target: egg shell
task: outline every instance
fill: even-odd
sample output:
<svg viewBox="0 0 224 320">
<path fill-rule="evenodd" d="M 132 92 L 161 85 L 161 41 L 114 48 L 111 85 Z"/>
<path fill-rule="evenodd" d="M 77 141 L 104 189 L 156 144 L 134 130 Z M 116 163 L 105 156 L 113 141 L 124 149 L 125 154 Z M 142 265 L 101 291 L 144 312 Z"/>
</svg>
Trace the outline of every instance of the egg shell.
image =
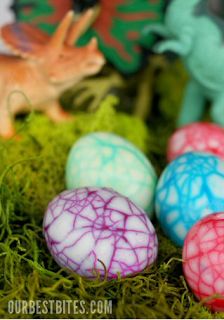
<svg viewBox="0 0 224 320">
<path fill-rule="evenodd" d="M 193 151 L 204 152 L 210 153 L 220 157 L 224 160 L 224 130 L 223 128 L 211 123 L 192 123 L 181 128 L 176 131 L 171 137 L 168 143 L 167 153 L 167 157 L 168 161 L 172 161 L 179 156 L 187 152 Z"/>
<path fill-rule="evenodd" d="M 72 148 L 68 157 L 66 169 L 66 185 L 67 189 L 78 188 L 87 186 L 106 187 L 112 188 L 129 198 L 142 208 L 152 217 L 155 190 L 157 179 L 155 171 L 152 165 L 142 152 L 126 140 L 120 137 L 110 133 L 105 133 L 100 132 L 96 133 L 92 133 L 81 138 Z"/>
<path fill-rule="evenodd" d="M 156 215 L 165 233 L 178 245 L 182 246 L 187 233 L 194 224 L 199 220 L 210 213 L 224 211 L 224 161 L 213 155 L 202 153 L 186 153 L 176 159 L 168 165 L 162 174 L 157 185 L 156 196 Z"/>
<path fill-rule="evenodd" d="M 157 256 L 158 246 L 158 242 L 155 230 L 146 213 L 127 198 L 112 190 L 107 188 L 82 188 L 63 192 L 50 203 L 44 217 L 44 233 L 47 244 L 50 251 L 55 260 L 59 265 L 88 278 L 92 278 L 96 270 L 101 276 L 105 276 L 105 266 L 107 271 L 109 279 L 116 278 L 118 273 L 123 277 L 137 273 L 153 263 Z"/>
<path fill-rule="evenodd" d="M 224 311 L 224 212 L 210 215 L 204 218 L 194 225 L 192 229 L 189 232 L 184 242 L 183 255 L 183 269 L 186 280 L 192 290 L 199 300 L 206 299 L 206 304 L 214 311 Z M 217 294 L 221 297 L 214 298 L 213 294 Z"/>
</svg>

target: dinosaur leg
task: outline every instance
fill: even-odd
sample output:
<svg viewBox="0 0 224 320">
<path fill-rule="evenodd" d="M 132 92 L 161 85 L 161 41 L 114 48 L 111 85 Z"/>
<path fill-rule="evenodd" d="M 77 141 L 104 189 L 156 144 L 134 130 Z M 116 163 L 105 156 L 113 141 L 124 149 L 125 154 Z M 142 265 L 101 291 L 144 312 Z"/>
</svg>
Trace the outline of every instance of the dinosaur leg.
<svg viewBox="0 0 224 320">
<path fill-rule="evenodd" d="M 170 51 L 175 53 L 178 55 L 182 56 L 186 55 L 189 49 L 189 47 L 178 40 L 166 40 L 157 44 L 154 48 L 155 52 L 160 54 L 166 52 L 166 51 Z"/>
<path fill-rule="evenodd" d="M 169 32 L 165 25 L 161 24 L 155 24 L 147 26 L 146 26 L 143 31 L 144 32 L 142 32 L 144 36 L 146 36 L 151 33 L 154 33 L 163 37 L 169 37 Z"/>
<path fill-rule="evenodd" d="M 181 37 L 177 39 L 172 39 L 163 41 L 158 44 L 154 47 L 155 52 L 159 53 L 163 53 L 167 51 L 171 51 L 181 56 L 183 56 L 187 55 L 190 51 L 192 47 L 193 31 L 190 27 L 186 27 L 182 32 Z"/>
<path fill-rule="evenodd" d="M 203 95 L 200 87 L 196 82 L 192 80 L 188 84 L 186 89 L 181 111 L 178 120 L 178 126 L 182 126 L 199 120 L 202 117 L 205 103 L 205 99 L 204 95 Z"/>
<path fill-rule="evenodd" d="M 46 110 L 45 112 L 46 114 L 53 122 L 58 123 L 71 120 L 75 118 L 70 114 L 62 109 L 59 103 L 55 101 L 48 105 Z"/>
<path fill-rule="evenodd" d="M 211 116 L 213 120 L 213 121 L 222 126 L 224 126 L 224 95 L 223 93 L 217 97 L 212 106 L 211 111 Z"/>
<path fill-rule="evenodd" d="M 2 111 L 0 109 L 0 136 L 4 138 L 5 139 L 9 139 L 13 137 L 16 134 L 12 119 L 8 111 L 5 110 L 3 106 Z"/>
</svg>

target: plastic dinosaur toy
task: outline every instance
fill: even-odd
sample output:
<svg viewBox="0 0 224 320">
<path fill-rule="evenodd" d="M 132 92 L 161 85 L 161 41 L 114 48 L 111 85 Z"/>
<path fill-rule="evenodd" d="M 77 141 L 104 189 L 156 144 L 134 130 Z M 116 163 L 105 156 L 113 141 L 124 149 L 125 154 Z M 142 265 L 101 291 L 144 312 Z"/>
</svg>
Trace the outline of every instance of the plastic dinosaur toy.
<svg viewBox="0 0 224 320">
<path fill-rule="evenodd" d="M 161 22 L 163 17 L 163 9 L 165 4 L 164 0 L 112 0 L 100 0 L 99 2 L 101 10 L 96 20 L 84 35 L 79 39 L 83 41 L 79 43 L 86 43 L 92 36 L 96 36 L 98 38 L 100 48 L 111 63 L 121 72 L 125 74 L 129 74 L 138 71 L 142 64 L 144 55 L 142 48 L 151 48 L 155 41 L 154 36 L 144 37 L 142 33 L 143 28 L 150 24 Z"/>
<path fill-rule="evenodd" d="M 83 35 L 78 42 L 81 45 L 86 44 L 92 37 L 96 37 L 99 42 L 99 47 L 109 61 L 122 73 L 129 74 L 138 71 L 145 59 L 145 49 L 151 49 L 155 41 L 154 36 L 150 35 L 145 37 L 142 35 L 142 31 L 147 25 L 162 21 L 164 13 L 165 0 L 74 0 L 14 0 L 14 11 L 16 7 L 17 19 L 22 22 L 32 21 L 38 27 L 42 30 L 51 33 L 54 29 L 55 24 L 62 14 L 65 7 L 76 10 L 77 15 L 84 9 L 89 6 L 98 5 L 99 9 L 99 13 L 92 25 Z"/>
<path fill-rule="evenodd" d="M 156 33 L 168 39 L 158 44 L 155 49 L 158 53 L 162 53 L 166 51 L 171 51 L 176 53 L 181 56 L 191 76 L 191 79 L 187 86 L 181 112 L 179 117 L 178 124 L 180 126 L 199 120 L 203 114 L 206 100 L 212 101 L 211 114 L 212 120 L 224 127 L 224 48 L 223 44 L 224 40 L 224 18 L 223 20 L 224 9 L 223 0 L 173 0 L 167 10 L 164 24 L 149 26 L 148 31 Z"/>
<path fill-rule="evenodd" d="M 15 133 L 12 120 L 13 116 L 22 111 L 26 111 L 30 109 L 24 96 L 29 100 L 33 109 L 44 112 L 55 122 L 59 122 L 68 119 L 70 115 L 64 112 L 59 104 L 58 99 L 62 92 L 79 82 L 85 77 L 98 73 L 101 69 L 105 62 L 104 57 L 98 49 L 97 40 L 93 38 L 87 46 L 81 48 L 73 47 L 74 43 L 86 29 L 92 19 L 93 11 L 89 9 L 77 22 L 73 22 L 73 12 L 68 12 L 56 30 L 52 37 L 49 36 L 28 24 L 17 23 L 4 26 L 1 30 L 1 37 L 15 55 L 0 55 L 0 136 L 7 138 L 12 137 Z"/>
</svg>

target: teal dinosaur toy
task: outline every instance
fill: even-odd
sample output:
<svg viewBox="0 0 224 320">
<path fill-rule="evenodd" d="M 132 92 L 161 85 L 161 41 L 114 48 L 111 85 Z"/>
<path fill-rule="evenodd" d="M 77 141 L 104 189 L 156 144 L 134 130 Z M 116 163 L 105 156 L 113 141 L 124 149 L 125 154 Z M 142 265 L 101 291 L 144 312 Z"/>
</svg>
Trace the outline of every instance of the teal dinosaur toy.
<svg viewBox="0 0 224 320">
<path fill-rule="evenodd" d="M 198 120 L 202 117 L 206 100 L 212 101 L 211 116 L 214 122 L 224 126 L 224 5 L 223 0 L 173 0 L 168 7 L 165 18 L 164 24 L 159 24 L 147 27 L 146 32 L 154 32 L 167 39 L 156 45 L 155 51 L 162 54 L 166 51 L 171 51 L 181 56 L 187 69 L 191 75 L 191 79 L 187 86 L 180 115 L 179 114 L 178 125 L 181 126 Z"/>
</svg>

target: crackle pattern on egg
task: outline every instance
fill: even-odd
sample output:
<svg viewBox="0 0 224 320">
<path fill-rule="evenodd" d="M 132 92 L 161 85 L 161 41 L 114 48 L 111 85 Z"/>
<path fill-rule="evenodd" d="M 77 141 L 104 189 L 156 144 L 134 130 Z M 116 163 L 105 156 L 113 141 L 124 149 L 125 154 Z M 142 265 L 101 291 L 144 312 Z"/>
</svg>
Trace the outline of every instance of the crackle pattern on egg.
<svg viewBox="0 0 224 320">
<path fill-rule="evenodd" d="M 215 311 L 224 311 L 224 213 L 216 213 L 208 216 L 199 221 L 189 232 L 184 242 L 183 255 L 183 268 L 185 277 L 194 294 L 201 300 L 213 296 L 213 298 L 207 301 L 207 305 L 211 307 Z M 215 293 L 216 294 L 220 295 L 220 298 L 214 298 Z"/>
<path fill-rule="evenodd" d="M 155 171 L 152 165 L 140 150 L 124 139 L 111 133 L 102 133 L 98 132 L 87 135 L 80 139 L 72 148 L 69 155 L 66 168 L 66 185 L 68 189 L 90 186 L 103 187 L 110 187 L 128 197 L 138 205 L 151 216 L 153 207 L 155 190 L 157 179 Z"/>
<path fill-rule="evenodd" d="M 103 277 L 105 274 L 105 266 L 108 273 L 108 278 L 116 278 L 119 272 L 122 277 L 140 272 L 146 267 L 152 264 L 157 257 L 158 243 L 155 230 L 146 213 L 127 198 L 110 189 L 104 188 L 82 188 L 70 191 L 66 191 L 54 199 L 49 205 L 44 218 L 44 232 L 48 247 L 51 253 L 60 266 L 64 267 L 81 275 L 92 278 L 96 269 Z"/>
<path fill-rule="evenodd" d="M 204 152 L 210 153 L 218 156 L 224 159 L 224 129 L 215 124 L 209 123 L 194 123 L 183 127 L 177 130 L 171 137 L 168 144 L 167 153 L 167 159 L 170 161 L 187 152 L 193 151 Z"/>
<path fill-rule="evenodd" d="M 165 233 L 177 244 L 182 246 L 187 233 L 190 229 L 197 221 L 210 213 L 224 211 L 224 161 L 217 157 L 212 155 L 200 153 L 187 153 L 179 157 L 169 164 L 162 174 L 157 186 L 156 195 L 156 215 Z"/>
</svg>

